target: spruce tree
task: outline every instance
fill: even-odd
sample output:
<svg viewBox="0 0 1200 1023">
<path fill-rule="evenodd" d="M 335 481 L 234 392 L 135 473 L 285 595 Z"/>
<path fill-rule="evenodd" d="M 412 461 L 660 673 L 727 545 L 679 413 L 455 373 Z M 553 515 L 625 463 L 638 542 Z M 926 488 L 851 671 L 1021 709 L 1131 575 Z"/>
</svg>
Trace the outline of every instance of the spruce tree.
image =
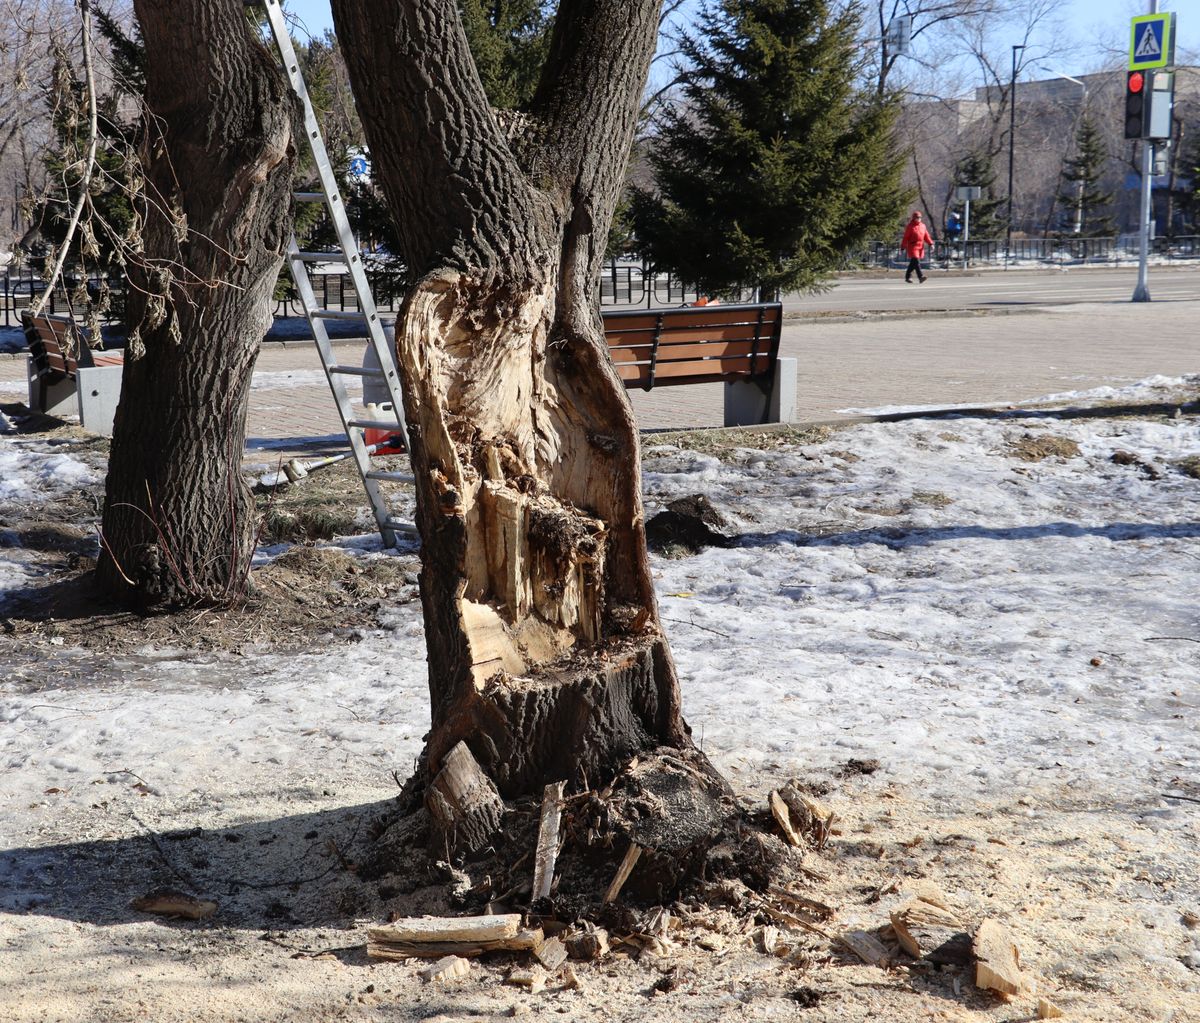
<svg viewBox="0 0 1200 1023">
<path fill-rule="evenodd" d="M 861 61 L 855 52 L 860 19 L 859 9 L 822 0 L 717 0 L 701 10 L 697 30 L 684 38 L 683 51 L 691 70 L 683 86 L 683 102 L 668 116 L 660 135 L 649 143 L 656 190 L 634 189 L 633 218 L 642 252 L 659 268 L 669 269 L 708 294 L 726 294 L 744 286 L 758 286 L 765 294 L 818 288 L 855 244 L 892 228 L 908 198 L 901 185 L 901 165 L 893 140 L 897 101 L 859 90 Z"/>
<path fill-rule="evenodd" d="M 982 190 L 981 198 L 971 202 L 969 228 L 970 238 L 975 240 L 996 239 L 1004 236 L 1006 223 L 1005 210 L 1006 198 L 995 196 L 995 183 L 996 175 L 990 155 L 983 151 L 971 151 L 957 161 L 954 168 L 953 187 L 968 186 L 979 186 Z M 955 207 L 961 214 L 962 206 Z"/>
<path fill-rule="evenodd" d="M 462 22 L 479 76 L 491 105 L 505 109 L 525 109 L 532 99 L 547 51 L 552 20 L 544 0 L 458 0 Z"/>
<path fill-rule="evenodd" d="M 1063 230 L 1089 237 L 1111 236 L 1115 229 L 1114 220 L 1105 212 L 1111 209 L 1115 193 L 1101 191 L 1100 180 L 1109 160 L 1099 129 L 1090 116 L 1085 114 L 1076 133 L 1075 156 L 1066 161 L 1062 175 L 1066 185 L 1058 200 L 1064 210 Z"/>
</svg>

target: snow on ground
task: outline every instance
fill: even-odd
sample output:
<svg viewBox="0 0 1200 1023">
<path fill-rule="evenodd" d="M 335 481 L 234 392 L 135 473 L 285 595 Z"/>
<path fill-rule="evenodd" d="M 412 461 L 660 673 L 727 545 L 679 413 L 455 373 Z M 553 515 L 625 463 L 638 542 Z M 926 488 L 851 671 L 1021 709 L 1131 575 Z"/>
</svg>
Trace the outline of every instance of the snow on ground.
<svg viewBox="0 0 1200 1023">
<path fill-rule="evenodd" d="M 1200 454 L 1200 432 L 1194 417 L 1119 419 L 1024 411 L 1000 419 L 946 418 L 849 426 L 811 444 L 714 456 L 650 441 L 644 454 L 648 513 L 675 497 L 703 492 L 729 520 L 737 543 L 690 557 L 653 560 L 660 606 L 681 676 L 687 717 L 699 742 L 745 793 L 806 770 L 829 770 L 853 757 L 880 759 L 884 776 L 957 815 L 1033 790 L 1097 807 L 1122 804 L 1141 826 L 1195 848 L 1196 806 L 1160 798 L 1200 774 L 1200 483 L 1178 465 Z M 389 772 L 409 773 L 428 723 L 425 659 L 418 602 L 395 608 L 389 628 L 344 645 L 292 653 L 191 654 L 150 649 L 97 666 L 81 652 L 51 648 L 35 670 L 0 671 L 0 847 L 37 845 L 49 791 L 60 813 L 94 804 L 100 787 L 134 777 L 166 806 L 188 812 L 273 813 L 262 793 L 325 793 L 331 806 L 382 799 L 395 792 Z M 65 454 L 0 437 L 0 494 L 29 500 L 88 478 L 92 470 Z M 1074 406 L 1092 397 L 1153 402 L 1196 378 L 1058 397 Z M 35 901 L 0 858 L 0 909 L 27 913 Z M 1078 453 L 1025 462 L 1012 446 L 1050 438 L 1077 443 Z M 1155 966 L 1174 983 L 1196 987 L 1187 955 L 1200 967 L 1200 935 L 1188 953 Z M 0 594 L 26 583 L 13 550 L 0 545 Z M 370 536 L 343 543 L 360 557 L 389 557 Z M 1152 906 L 1147 927 L 1166 918 Z"/>
<path fill-rule="evenodd" d="M 732 460 L 650 445 L 644 462 L 648 511 L 676 496 L 705 492 L 741 534 L 736 546 L 654 563 L 663 614 L 683 681 L 687 716 L 705 748 L 749 781 L 781 764 L 831 765 L 852 756 L 881 758 L 891 773 L 954 801 L 1030 776 L 1120 790 L 1165 784 L 1170 774 L 1200 774 L 1200 643 L 1200 535 L 1198 481 L 1169 466 L 1200 451 L 1195 420 L 1120 420 L 1031 416 L 998 421 L 966 418 L 860 425 L 838 430 L 822 443 L 770 452 L 740 450 Z M 83 689 L 3 690 L 4 719 L 17 725 L 0 735 L 0 806 L 15 808 L 35 789 L 66 785 L 120 763 L 165 792 L 218 791 L 243 784 L 245 769 L 268 765 L 288 777 L 302 776 L 313 759 L 377 764 L 379 776 L 416 755 L 427 718 L 421 626 L 414 603 L 396 611 L 396 628 L 348 647 L 197 661 L 154 652 Z M 6 438 L 0 448 L 0 497 L 36 500 L 38 494 L 93 478 L 93 470 L 67 455 Z M 1075 440 L 1080 456 L 1023 463 L 1006 448 L 1027 433 Z M 1118 449 L 1160 468 L 1162 479 L 1109 459 Z M 1120 397 L 1156 396 L 1157 381 Z"/>
</svg>

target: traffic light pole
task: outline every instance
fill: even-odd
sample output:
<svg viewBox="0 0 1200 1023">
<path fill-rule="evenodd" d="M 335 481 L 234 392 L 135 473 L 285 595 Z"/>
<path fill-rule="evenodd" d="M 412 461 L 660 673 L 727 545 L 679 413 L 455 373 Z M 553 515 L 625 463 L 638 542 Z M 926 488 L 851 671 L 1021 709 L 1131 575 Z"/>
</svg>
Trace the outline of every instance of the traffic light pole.
<svg viewBox="0 0 1200 1023">
<path fill-rule="evenodd" d="M 1151 213 L 1151 194 L 1153 154 L 1153 141 L 1143 140 L 1141 158 L 1141 177 L 1139 227 L 1139 257 L 1138 280 L 1131 299 L 1135 302 L 1150 302 L 1151 297 L 1148 285 L 1149 228 Z"/>
<path fill-rule="evenodd" d="M 1132 296 L 1132 302 L 1150 302 L 1151 298 L 1148 283 L 1149 232 L 1152 196 L 1153 144 L 1149 139 L 1143 139 L 1141 158 L 1140 201 L 1139 208 L 1139 258 L 1138 281 Z M 1149 14 L 1157 14 L 1159 5 L 1158 0 L 1149 0 Z"/>
</svg>

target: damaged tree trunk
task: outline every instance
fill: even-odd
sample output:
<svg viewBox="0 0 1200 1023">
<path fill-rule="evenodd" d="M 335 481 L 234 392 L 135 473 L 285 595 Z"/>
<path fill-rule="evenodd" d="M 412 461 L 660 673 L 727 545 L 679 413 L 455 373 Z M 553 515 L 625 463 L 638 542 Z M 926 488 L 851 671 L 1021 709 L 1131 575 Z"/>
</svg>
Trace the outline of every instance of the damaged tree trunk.
<svg viewBox="0 0 1200 1023">
<path fill-rule="evenodd" d="M 432 718 L 424 759 L 425 787 L 438 776 L 450 752 L 462 742 L 504 798 L 540 794 L 547 783 L 603 784 L 634 755 L 659 747 L 693 752 L 681 711 L 676 672 L 659 622 L 647 554 L 640 487 L 638 434 L 624 388 L 610 361 L 597 307 L 598 276 L 656 34 L 659 0 L 583 0 L 561 4 L 538 92 L 528 113 L 493 112 L 476 73 L 454 0 L 333 0 L 333 10 L 377 176 L 387 195 L 408 264 L 417 279 L 398 320 L 397 343 L 416 484 Z"/>
<path fill-rule="evenodd" d="M 132 198 L 143 221 L 140 251 L 130 256 L 127 316 L 130 332 L 109 463 L 98 578 L 108 591 L 147 604 L 224 603 L 243 595 L 258 528 L 253 500 L 240 472 L 252 369 L 270 321 L 270 298 L 282 261 L 291 206 L 293 102 L 284 77 L 251 31 L 239 0 L 134 0 L 146 50 L 146 131 L 141 159 L 145 190 Z"/>
</svg>

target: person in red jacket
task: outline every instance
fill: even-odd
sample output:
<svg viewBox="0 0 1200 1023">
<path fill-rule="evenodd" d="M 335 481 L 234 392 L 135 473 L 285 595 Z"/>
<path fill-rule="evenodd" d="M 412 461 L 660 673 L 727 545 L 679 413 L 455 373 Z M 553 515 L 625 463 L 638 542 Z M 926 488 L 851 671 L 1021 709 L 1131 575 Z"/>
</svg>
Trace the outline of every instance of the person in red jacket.
<svg viewBox="0 0 1200 1023">
<path fill-rule="evenodd" d="M 905 229 L 901 245 L 903 251 L 909 256 L 909 260 L 905 276 L 906 283 L 912 283 L 912 276 L 915 272 L 920 283 L 924 283 L 926 278 L 922 271 L 920 263 L 927 244 L 932 246 L 934 240 L 922 220 L 922 213 L 914 211 Z"/>
</svg>

